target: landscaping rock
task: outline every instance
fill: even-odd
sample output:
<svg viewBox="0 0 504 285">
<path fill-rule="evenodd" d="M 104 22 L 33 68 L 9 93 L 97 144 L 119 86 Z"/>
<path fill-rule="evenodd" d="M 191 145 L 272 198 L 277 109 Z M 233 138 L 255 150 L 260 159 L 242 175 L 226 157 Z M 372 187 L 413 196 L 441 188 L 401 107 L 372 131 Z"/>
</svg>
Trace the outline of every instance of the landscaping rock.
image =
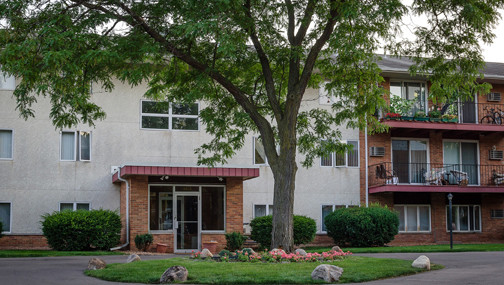
<svg viewBox="0 0 504 285">
<path fill-rule="evenodd" d="M 337 252 L 341 251 L 341 248 L 338 246 L 333 246 L 331 249 L 331 251 L 333 251 Z"/>
<path fill-rule="evenodd" d="M 141 261 L 141 258 L 136 254 L 131 254 L 127 259 L 126 263 L 129 263 L 137 261 Z"/>
<path fill-rule="evenodd" d="M 324 264 L 317 266 L 311 274 L 312 279 L 315 280 L 323 280 L 326 282 L 330 282 L 330 283 L 339 281 L 339 279 L 343 273 L 343 268 L 341 268 L 337 266 L 325 264 Z"/>
<path fill-rule="evenodd" d="M 99 258 L 91 258 L 88 263 L 87 270 L 97 270 L 102 269 L 106 267 L 106 262 Z"/>
<path fill-rule="evenodd" d="M 205 248 L 201 251 L 201 256 L 202 258 L 211 257 L 209 258 L 213 257 L 213 255 L 210 251 L 209 249 Z"/>
<path fill-rule="evenodd" d="M 180 282 L 186 281 L 188 276 L 188 272 L 186 268 L 182 266 L 173 266 L 169 268 L 168 268 L 162 275 L 160 279 L 160 283 L 165 283 L 177 281 L 182 281 Z"/>
<path fill-rule="evenodd" d="M 307 254 L 305 250 L 301 249 L 297 249 L 296 248 L 295 253 L 302 256 L 306 256 Z"/>
<path fill-rule="evenodd" d="M 422 255 L 413 261 L 412 266 L 412 267 L 416 268 L 420 268 L 430 270 L 430 260 L 427 256 L 423 255 Z"/>
<path fill-rule="evenodd" d="M 271 250 L 272 253 L 279 254 L 286 254 L 286 252 L 284 250 L 275 248 Z"/>
</svg>

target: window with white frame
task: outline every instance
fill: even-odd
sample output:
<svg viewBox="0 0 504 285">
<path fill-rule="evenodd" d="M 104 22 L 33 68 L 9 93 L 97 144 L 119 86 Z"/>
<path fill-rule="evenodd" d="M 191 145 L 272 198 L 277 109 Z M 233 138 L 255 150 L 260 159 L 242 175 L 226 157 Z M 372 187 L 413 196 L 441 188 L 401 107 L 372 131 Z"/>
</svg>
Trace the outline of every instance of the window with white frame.
<svg viewBox="0 0 504 285">
<path fill-rule="evenodd" d="M 260 204 L 256 204 L 255 206 L 254 204 L 254 218 L 259 217 L 270 215 L 273 215 L 273 205 L 269 204 L 269 205 Z"/>
<path fill-rule="evenodd" d="M 347 141 L 346 143 L 352 146 L 352 150 L 344 153 L 332 153 L 326 156 L 321 156 L 321 166 L 334 167 L 359 167 L 359 148 L 358 141 Z"/>
<path fill-rule="evenodd" d="M 142 100 L 141 103 L 141 128 L 144 129 L 173 130 L 190 130 L 195 131 L 199 130 L 199 103 L 187 104 L 161 102 Z"/>
<path fill-rule="evenodd" d="M 481 231 L 481 207 L 478 205 L 452 205 L 452 227 L 453 231 L 458 232 L 476 232 Z M 448 225 L 449 223 L 449 208 L 447 205 L 446 212 L 446 224 L 447 232 L 449 229 Z"/>
<path fill-rule="evenodd" d="M 11 203 L 9 202 L 0 202 L 0 222 L 2 222 L 3 226 L 0 230 L 0 232 L 5 232 L 10 233 L 11 231 Z"/>
<path fill-rule="evenodd" d="M 425 82 L 417 82 L 395 81 L 390 81 L 390 88 L 391 104 L 394 108 L 394 97 L 400 99 L 412 101 L 412 106 L 410 110 L 408 110 L 406 114 L 400 114 L 406 116 L 414 116 L 418 110 L 419 111 L 427 112 L 427 90 Z M 395 108 L 399 108 L 396 105 Z"/>
<path fill-rule="evenodd" d="M 15 88 L 15 78 L 14 76 L 5 74 L 0 70 L 0 90 L 14 90 Z"/>
<path fill-rule="evenodd" d="M 11 160 L 13 159 L 13 131 L 11 130 L 4 130 L 0 129 L 0 159 Z"/>
<path fill-rule="evenodd" d="M 325 218 L 331 213 L 337 210 L 342 208 L 357 207 L 356 205 L 322 205 L 321 208 L 321 214 L 322 212 L 321 219 L 321 226 L 322 232 L 326 232 L 327 231 L 325 223 Z"/>
<path fill-rule="evenodd" d="M 91 132 L 79 131 L 61 131 L 60 148 L 60 160 L 65 161 L 73 161 L 77 160 L 84 161 L 91 161 Z"/>
<path fill-rule="evenodd" d="M 398 212 L 399 216 L 399 232 L 431 232 L 431 214 L 430 205 L 394 205 L 394 209 Z"/>
<path fill-rule="evenodd" d="M 90 210 L 90 203 L 84 202 L 62 202 L 59 207 L 60 207 L 59 211 L 69 211 L 86 210 Z"/>
</svg>

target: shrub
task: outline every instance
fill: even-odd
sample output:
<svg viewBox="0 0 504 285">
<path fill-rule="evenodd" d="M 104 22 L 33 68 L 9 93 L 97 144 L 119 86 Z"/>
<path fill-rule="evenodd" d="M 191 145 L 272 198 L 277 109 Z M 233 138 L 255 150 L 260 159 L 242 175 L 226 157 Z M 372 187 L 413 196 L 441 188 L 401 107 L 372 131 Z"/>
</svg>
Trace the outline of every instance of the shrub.
<svg viewBox="0 0 504 285">
<path fill-rule="evenodd" d="M 230 251 L 228 250 L 222 250 L 219 252 L 219 256 L 228 256 L 230 255 Z"/>
<path fill-rule="evenodd" d="M 326 226 L 328 235 L 333 239 L 336 244 L 347 244 L 358 247 L 377 246 L 381 246 L 393 240 L 395 235 L 398 234 L 399 219 L 396 213 L 386 207 L 382 207 L 378 205 L 372 205 L 367 208 L 361 207 L 345 208 L 339 209 L 328 215 L 324 221 Z"/>
<path fill-rule="evenodd" d="M 152 234 L 144 234 L 140 235 L 136 235 L 134 242 L 135 242 L 136 247 L 142 251 L 146 251 L 153 242 L 153 238 Z"/>
<path fill-rule="evenodd" d="M 294 245 L 305 244 L 310 242 L 315 238 L 316 232 L 316 224 L 314 220 L 308 217 L 304 216 L 294 215 Z M 272 229 L 272 216 L 270 215 L 268 216 L 258 217 L 252 220 L 250 224 L 252 229 L 251 234 L 252 239 L 260 244 L 262 248 L 269 247 L 271 243 Z"/>
<path fill-rule="evenodd" d="M 247 237 L 242 235 L 238 232 L 234 232 L 230 233 L 226 233 L 225 236 L 227 242 L 226 249 L 231 250 L 229 251 L 234 251 L 241 248 Z"/>
<path fill-rule="evenodd" d="M 66 251 L 89 250 L 95 249 L 102 250 L 106 250 L 118 244 L 120 240 L 121 221 L 118 214 L 109 210 L 79 210 L 77 211 L 71 211 L 55 212 L 51 214 L 46 214 L 42 216 L 42 230 L 50 247 L 56 250 Z"/>
</svg>

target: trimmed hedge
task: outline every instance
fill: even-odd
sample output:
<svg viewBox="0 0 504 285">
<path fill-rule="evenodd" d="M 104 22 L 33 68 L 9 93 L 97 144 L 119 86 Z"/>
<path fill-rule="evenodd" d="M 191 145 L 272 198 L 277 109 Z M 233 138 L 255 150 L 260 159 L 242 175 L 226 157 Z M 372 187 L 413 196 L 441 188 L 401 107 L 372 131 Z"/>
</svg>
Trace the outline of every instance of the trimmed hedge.
<svg viewBox="0 0 504 285">
<path fill-rule="evenodd" d="M 247 238 L 248 237 L 244 236 L 238 232 L 234 232 L 230 233 L 226 233 L 225 236 L 227 242 L 226 249 L 230 251 L 234 251 L 240 249 Z"/>
<path fill-rule="evenodd" d="M 315 220 L 306 216 L 294 215 L 294 244 L 296 245 L 305 244 L 311 242 L 315 237 L 317 228 Z M 252 229 L 251 234 L 251 239 L 259 243 L 262 248 L 268 248 L 271 244 L 272 228 L 272 215 L 267 215 L 269 216 L 258 217 L 252 220 L 250 224 Z"/>
<path fill-rule="evenodd" d="M 135 244 L 136 247 L 140 250 L 145 252 L 153 242 L 153 236 L 154 235 L 146 233 L 148 234 L 136 235 L 136 236 L 134 240 Z"/>
<path fill-rule="evenodd" d="M 46 214 L 42 216 L 42 230 L 50 247 L 56 250 L 65 251 L 102 250 L 106 250 L 117 245 L 120 241 L 121 221 L 118 214 L 109 210 L 79 210 L 77 211 L 69 211 L 55 212 L 51 214 Z"/>
<path fill-rule="evenodd" d="M 327 229 L 327 233 L 334 241 L 337 245 L 347 244 L 356 247 L 383 246 L 393 240 L 394 236 L 398 234 L 399 219 L 397 214 L 386 207 L 382 207 L 378 205 L 373 205 L 367 208 L 363 207 L 341 208 L 329 214 L 324 221 Z"/>
</svg>

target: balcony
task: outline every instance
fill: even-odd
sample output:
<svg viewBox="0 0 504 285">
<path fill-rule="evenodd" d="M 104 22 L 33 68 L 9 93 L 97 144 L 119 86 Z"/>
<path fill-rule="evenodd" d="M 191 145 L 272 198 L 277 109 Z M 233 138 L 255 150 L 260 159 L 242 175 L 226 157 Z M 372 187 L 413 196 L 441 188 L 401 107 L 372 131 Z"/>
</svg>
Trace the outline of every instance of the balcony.
<svg viewBox="0 0 504 285">
<path fill-rule="evenodd" d="M 369 166 L 369 193 L 390 192 L 454 192 L 477 193 L 504 193 L 504 165 L 455 164 L 417 163 L 401 163 L 383 162 Z"/>
</svg>

